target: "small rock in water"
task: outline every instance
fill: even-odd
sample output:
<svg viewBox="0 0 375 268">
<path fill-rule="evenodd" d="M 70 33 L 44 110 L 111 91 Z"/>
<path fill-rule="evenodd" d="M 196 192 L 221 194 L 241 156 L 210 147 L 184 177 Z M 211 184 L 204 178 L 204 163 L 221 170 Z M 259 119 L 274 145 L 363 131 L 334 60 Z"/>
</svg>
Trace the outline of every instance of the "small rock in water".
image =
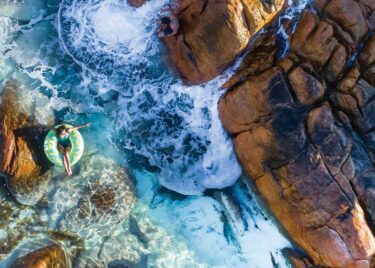
<svg viewBox="0 0 375 268">
<path fill-rule="evenodd" d="M 143 5 L 146 1 L 147 0 L 127 0 L 128 3 L 133 6 L 137 8 Z"/>
<path fill-rule="evenodd" d="M 7 179 L 7 183 L 9 190 L 15 199 L 20 203 L 24 205 L 29 205 L 31 206 L 36 204 L 44 196 L 47 191 L 48 185 L 52 177 L 52 173 L 53 172 L 49 171 L 41 175 L 26 177 L 22 177 L 12 176 Z"/>
<path fill-rule="evenodd" d="M 43 267 L 54 268 L 67 268 L 71 267 L 71 261 L 70 257 L 66 251 L 58 244 L 54 244 L 47 246 L 29 253 L 15 260 L 15 262 L 11 264 L 10 268 L 39 268 Z"/>
<path fill-rule="evenodd" d="M 1 261 L 7 258 L 11 252 L 25 241 L 31 239 L 35 239 L 35 233 L 31 232 L 30 231 L 31 226 L 37 226 L 41 228 L 47 225 L 47 220 L 48 218 L 45 211 L 38 210 L 35 206 L 31 207 L 27 207 L 17 204 L 9 197 L 5 188 L 2 184 L 0 187 L 0 263 L 0 267 L 3 267 Z M 36 234 L 43 240 L 44 235 L 40 233 Z"/>
</svg>

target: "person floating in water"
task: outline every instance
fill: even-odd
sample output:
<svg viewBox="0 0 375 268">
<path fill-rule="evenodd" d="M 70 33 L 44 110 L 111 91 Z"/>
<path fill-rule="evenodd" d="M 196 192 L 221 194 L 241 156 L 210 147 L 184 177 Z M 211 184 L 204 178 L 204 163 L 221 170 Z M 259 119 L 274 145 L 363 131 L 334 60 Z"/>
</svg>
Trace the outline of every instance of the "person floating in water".
<svg viewBox="0 0 375 268">
<path fill-rule="evenodd" d="M 73 131 L 86 127 L 88 127 L 92 124 L 89 123 L 84 125 L 75 127 L 67 127 L 67 126 L 63 124 L 56 128 L 55 131 L 57 139 L 57 145 L 60 152 L 61 153 L 64 166 L 66 172 L 68 176 L 72 176 L 72 173 L 69 154 L 71 149 L 71 142 L 69 138 L 69 134 Z"/>
<path fill-rule="evenodd" d="M 169 16 L 165 16 L 158 20 L 160 27 L 158 31 L 158 36 L 161 37 L 172 36 L 177 34 L 180 25 L 178 19 L 174 13 L 171 7 L 170 6 L 168 10 L 170 15 Z"/>
</svg>

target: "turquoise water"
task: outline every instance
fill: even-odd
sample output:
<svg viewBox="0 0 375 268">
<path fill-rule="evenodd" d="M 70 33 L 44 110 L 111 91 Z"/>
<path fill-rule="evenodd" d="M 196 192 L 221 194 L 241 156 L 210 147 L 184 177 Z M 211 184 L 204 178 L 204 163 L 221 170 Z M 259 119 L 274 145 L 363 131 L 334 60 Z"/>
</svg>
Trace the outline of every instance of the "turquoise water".
<svg viewBox="0 0 375 268">
<path fill-rule="evenodd" d="M 187 86 L 182 84 L 169 65 L 165 48 L 155 34 L 155 21 L 159 11 L 168 1 L 152 0 L 137 10 L 129 6 L 124 0 L 38 0 L 10 1 L 0 0 L 0 83 L 16 78 L 23 85 L 25 97 L 26 109 L 36 109 L 41 119 L 48 121 L 51 113 L 55 116 L 57 123 L 64 122 L 76 125 L 88 122 L 94 123 L 91 128 L 82 130 L 86 145 L 85 156 L 73 170 L 76 175 L 71 178 L 65 178 L 63 171 L 56 168 L 44 205 L 26 208 L 17 205 L 1 191 L 2 200 L 13 212 L 7 228 L 0 230 L 0 239 L 6 240 L 20 232 L 25 234 L 12 252 L 0 252 L 1 267 L 6 267 L 14 257 L 49 242 L 52 233 L 64 233 L 67 238 L 63 241 L 70 250 L 79 248 L 73 267 L 169 267 L 289 267 L 280 250 L 291 246 L 258 201 L 251 185 L 247 185 L 241 176 L 241 169 L 235 158 L 231 142 L 222 127 L 218 117 L 217 102 L 222 92 L 217 89 L 231 74 L 231 70 L 203 86 Z M 118 190 L 117 202 L 112 210 L 100 217 L 94 216 L 83 222 L 77 219 L 77 209 L 85 188 L 93 183 L 96 177 L 100 178 L 100 187 L 114 187 Z M 135 181 L 135 189 L 131 190 L 130 183 L 117 167 L 126 166 Z"/>
</svg>

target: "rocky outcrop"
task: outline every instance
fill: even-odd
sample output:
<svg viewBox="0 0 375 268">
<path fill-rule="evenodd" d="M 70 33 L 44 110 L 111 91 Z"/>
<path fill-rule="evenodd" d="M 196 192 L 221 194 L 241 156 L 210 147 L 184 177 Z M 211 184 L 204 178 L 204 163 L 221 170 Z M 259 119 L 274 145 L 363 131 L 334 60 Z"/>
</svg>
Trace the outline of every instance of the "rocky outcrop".
<svg viewBox="0 0 375 268">
<path fill-rule="evenodd" d="M 215 0 L 210 0 L 206 1 L 202 0 L 195 1 L 187 0 L 180 0 L 179 3 L 178 17 L 180 22 L 180 29 L 178 35 L 165 38 L 166 43 L 170 51 L 172 61 L 183 78 L 194 84 L 198 84 L 212 79 L 226 69 L 234 60 L 247 46 L 251 37 L 256 33 L 267 23 L 272 20 L 275 16 L 282 8 L 284 4 L 284 0 L 276 0 L 268 1 L 258 0 L 254 1 L 246 0 L 231 0 L 227 1 Z"/>
<path fill-rule="evenodd" d="M 297 29 L 290 37 L 290 51 L 283 59 L 277 58 L 276 46 L 269 35 L 270 41 L 253 48 L 249 57 L 257 59 L 265 50 L 270 56 L 259 64 L 245 64 L 225 85 L 229 90 L 219 101 L 220 117 L 225 127 L 232 137 L 237 155 L 245 171 L 253 181 L 274 214 L 294 241 L 309 254 L 315 265 L 327 267 L 370 267 L 375 251 L 375 241 L 373 231 L 375 227 L 375 81 L 375 45 L 373 21 L 375 6 L 370 0 L 317 0 L 314 4 L 318 14 L 307 11 L 302 14 Z"/>
<path fill-rule="evenodd" d="M 17 83 L 13 81 L 6 84 L 2 94 L 0 110 L 0 173 L 7 175 L 7 183 L 10 191 L 17 201 L 26 205 L 33 205 L 43 196 L 51 173 L 47 171 L 48 165 L 44 155 L 42 138 L 46 127 L 53 126 L 54 120 L 53 112 L 46 110 L 38 110 L 36 105 L 46 100 L 37 93 L 31 95 L 26 91 Z"/>
<path fill-rule="evenodd" d="M 42 268 L 46 267 L 51 268 L 71 268 L 71 260 L 69 256 L 60 245 L 56 244 L 51 245 L 47 246 L 29 253 L 15 260 L 10 266 L 10 268 Z"/>
<path fill-rule="evenodd" d="M 147 0 L 127 0 L 128 3 L 132 6 L 137 8 L 143 5 L 146 1 Z"/>
</svg>

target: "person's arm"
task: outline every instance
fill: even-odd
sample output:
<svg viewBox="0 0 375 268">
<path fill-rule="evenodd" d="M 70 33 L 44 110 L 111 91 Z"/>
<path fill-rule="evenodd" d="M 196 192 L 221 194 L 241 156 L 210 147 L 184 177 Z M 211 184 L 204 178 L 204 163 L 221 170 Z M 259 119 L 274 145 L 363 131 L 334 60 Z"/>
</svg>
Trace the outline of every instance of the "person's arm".
<svg viewBox="0 0 375 268">
<path fill-rule="evenodd" d="M 88 127 L 92 124 L 91 123 L 87 123 L 87 124 L 75 127 L 69 128 L 68 133 L 73 132 L 71 131 L 75 131 L 82 128 Z"/>
<path fill-rule="evenodd" d="M 178 31 L 180 26 L 178 18 L 174 15 L 172 15 L 171 18 L 172 22 L 171 23 L 171 27 L 173 31 L 170 35 L 176 35 Z"/>
</svg>

